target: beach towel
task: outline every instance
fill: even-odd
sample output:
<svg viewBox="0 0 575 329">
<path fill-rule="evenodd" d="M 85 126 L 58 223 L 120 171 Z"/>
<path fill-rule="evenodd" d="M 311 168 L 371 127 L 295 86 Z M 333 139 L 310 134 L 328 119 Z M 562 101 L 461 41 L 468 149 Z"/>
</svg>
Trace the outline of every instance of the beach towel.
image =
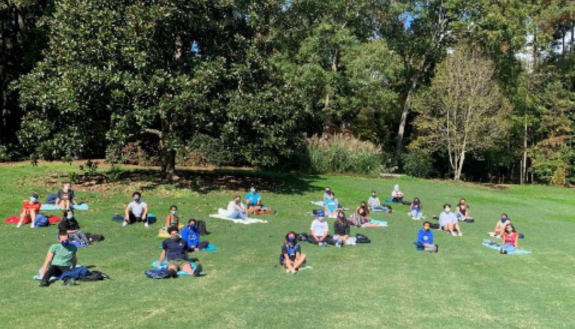
<svg viewBox="0 0 575 329">
<path fill-rule="evenodd" d="M 386 227 L 388 226 L 388 222 L 383 220 L 379 220 L 371 219 L 370 217 L 369 223 L 375 223 L 380 224 L 381 227 Z"/>
<path fill-rule="evenodd" d="M 487 240 L 483 240 L 482 245 L 491 249 L 497 250 L 498 251 L 502 248 L 502 244 L 496 241 Z M 512 251 L 510 251 L 506 254 L 511 255 L 522 255 L 531 254 L 531 252 L 526 250 L 516 249 Z"/>
<path fill-rule="evenodd" d="M 314 205 L 321 207 L 324 207 L 325 206 L 323 201 L 310 201 L 311 204 Z"/>
<path fill-rule="evenodd" d="M 159 260 L 157 260 L 153 262 L 150 265 L 156 269 L 167 269 L 167 260 L 164 260 L 160 266 L 157 264 Z M 191 275 L 184 271 L 179 271 L 177 272 L 178 276 L 191 276 Z M 194 270 L 196 269 L 196 265 L 194 263 L 190 262 L 190 263 L 192 270 Z"/>
<path fill-rule="evenodd" d="M 21 218 L 14 216 L 10 217 L 5 219 L 5 223 L 12 224 L 17 224 Z M 31 223 L 30 219 L 26 218 L 23 222 L 23 224 L 27 224 Z"/>
<path fill-rule="evenodd" d="M 217 214 L 210 214 L 209 217 L 222 219 L 230 221 L 236 223 L 243 224 L 248 225 L 246 224 L 264 223 L 268 223 L 268 221 L 259 219 L 251 218 L 246 218 L 246 220 L 238 219 L 232 219 L 228 218 L 224 215 L 222 215 L 221 211 L 226 211 L 223 209 L 219 209 L 219 213 Z"/>
<path fill-rule="evenodd" d="M 57 216 L 52 216 L 48 218 L 48 220 L 50 224 L 54 224 L 58 223 L 61 219 L 61 217 Z"/>
<path fill-rule="evenodd" d="M 163 228 L 159 230 L 159 233 L 157 237 L 164 238 L 169 238 L 170 236 L 170 234 L 166 231 L 168 230 Z M 184 227 L 183 223 L 178 225 L 179 230 L 182 230 Z"/>
<path fill-rule="evenodd" d="M 47 211 L 58 211 L 62 210 L 58 205 L 50 204 L 42 204 L 40 210 Z M 86 204 L 80 204 L 76 205 L 72 205 L 73 210 L 82 210 L 84 211 L 89 210 L 89 206 Z"/>
</svg>

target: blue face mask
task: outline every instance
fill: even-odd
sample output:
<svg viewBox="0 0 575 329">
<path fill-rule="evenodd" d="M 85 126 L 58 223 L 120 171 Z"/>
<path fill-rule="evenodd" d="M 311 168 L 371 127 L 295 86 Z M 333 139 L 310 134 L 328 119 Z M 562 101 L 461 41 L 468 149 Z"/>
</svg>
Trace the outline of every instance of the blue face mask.
<svg viewBox="0 0 575 329">
<path fill-rule="evenodd" d="M 188 226 L 190 230 L 194 230 L 195 229 L 195 225 L 193 224 L 192 224 L 188 225 Z"/>
<path fill-rule="evenodd" d="M 178 211 L 176 210 L 171 210 L 171 214 L 173 215 L 177 215 Z"/>
<path fill-rule="evenodd" d="M 501 219 L 502 223 L 503 222 L 507 221 L 507 218 L 503 217 Z"/>
<path fill-rule="evenodd" d="M 295 237 L 288 237 L 288 242 L 294 242 L 295 241 Z"/>
<path fill-rule="evenodd" d="M 135 198 L 134 201 L 136 202 L 140 202 L 140 198 Z"/>
<path fill-rule="evenodd" d="M 64 247 L 67 247 L 68 246 L 70 242 L 67 240 L 68 241 L 63 241 L 59 243 Z"/>
<path fill-rule="evenodd" d="M 72 215 L 67 215 L 67 219 L 70 220 L 74 218 L 74 216 Z"/>
</svg>

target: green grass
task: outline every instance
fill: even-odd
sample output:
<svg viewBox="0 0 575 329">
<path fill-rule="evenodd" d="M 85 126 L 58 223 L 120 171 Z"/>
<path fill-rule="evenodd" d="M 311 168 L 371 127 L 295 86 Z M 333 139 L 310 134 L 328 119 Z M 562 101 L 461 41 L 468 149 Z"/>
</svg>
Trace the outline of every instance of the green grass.
<svg viewBox="0 0 575 329">
<path fill-rule="evenodd" d="M 469 184 L 409 179 L 390 180 L 335 176 L 292 177 L 284 174 L 260 173 L 261 191 L 272 185 L 274 192 L 263 193 L 265 204 L 279 210 L 279 216 L 267 215 L 270 224 L 237 225 L 206 217 L 219 206 L 223 207 L 237 191 L 237 179 L 254 173 L 229 171 L 217 173 L 227 177 L 221 185 L 204 190 L 199 177 L 189 189 L 149 182 L 115 184 L 104 191 L 78 191 L 77 195 L 91 205 L 91 211 L 76 214 L 85 232 L 100 233 L 106 236 L 105 242 L 79 250 L 79 262 L 84 265 L 95 265 L 114 280 L 84 283 L 72 288 L 58 283 L 43 289 L 31 278 L 41 265 L 49 245 L 55 242 L 56 227 L 33 229 L 0 224 L 0 252 L 1 256 L 0 316 L 3 328 L 146 328 L 529 328 L 575 328 L 575 289 L 573 239 L 575 190 L 537 186 L 515 187 L 499 190 Z M 375 214 L 375 218 L 389 220 L 389 227 L 381 229 L 352 229 L 352 233 L 364 233 L 372 239 L 372 244 L 339 249 L 332 247 L 324 248 L 303 244 L 312 269 L 292 277 L 276 266 L 281 241 L 287 230 L 308 231 L 312 218 L 304 214 L 312 209 L 309 201 L 321 198 L 323 186 L 330 185 L 342 203 L 350 208 L 368 197 L 370 190 L 376 189 L 384 199 L 397 181 L 409 198 L 420 196 L 428 219 L 439 212 L 444 202 L 454 203 L 461 197 L 468 199 L 475 224 L 463 224 L 463 238 L 436 233 L 440 254 L 416 252 L 412 243 L 421 224 L 406 217 L 407 207 L 398 206 L 393 214 Z M 144 188 L 143 198 L 158 217 L 166 216 L 170 204 L 177 204 L 184 217 L 205 218 L 212 234 L 206 238 L 220 250 L 197 255 L 207 275 L 199 279 L 151 280 L 143 275 L 150 262 L 159 256 L 161 239 L 156 237 L 160 225 L 156 224 L 147 229 L 140 225 L 123 228 L 109 218 L 121 212 L 134 188 Z M 76 167 L 60 164 L 44 164 L 34 167 L 23 165 L 0 166 L 0 218 L 14 215 L 32 190 L 39 192 L 42 200 L 58 187 L 43 185 L 49 173 L 74 171 Z M 534 252 L 527 256 L 503 256 L 480 245 L 503 211 L 507 213 L 526 238 L 519 246 Z M 224 190 L 225 184 L 233 186 L 233 191 Z"/>
</svg>

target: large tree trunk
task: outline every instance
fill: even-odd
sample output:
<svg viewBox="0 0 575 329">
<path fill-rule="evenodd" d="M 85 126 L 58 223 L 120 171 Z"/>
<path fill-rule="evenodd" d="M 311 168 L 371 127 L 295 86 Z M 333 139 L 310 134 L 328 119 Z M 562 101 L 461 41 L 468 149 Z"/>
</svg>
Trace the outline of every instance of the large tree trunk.
<svg viewBox="0 0 575 329">
<path fill-rule="evenodd" d="M 162 162 L 161 169 L 163 176 L 171 180 L 175 175 L 175 173 L 176 151 L 172 150 L 166 151 L 167 150 L 162 150 Z"/>
<path fill-rule="evenodd" d="M 460 180 L 462 172 L 463 165 L 465 160 L 465 151 L 462 150 L 460 155 L 459 156 L 459 157 L 456 170 L 454 174 L 454 180 Z"/>
<path fill-rule="evenodd" d="M 399 159 L 403 149 L 403 142 L 406 124 L 408 115 L 411 108 L 411 103 L 412 99 L 417 87 L 418 83 L 418 77 L 414 76 L 412 79 L 410 88 L 406 96 L 403 106 L 402 113 L 398 130 L 397 138 L 396 151 L 396 163 L 399 163 Z"/>
</svg>

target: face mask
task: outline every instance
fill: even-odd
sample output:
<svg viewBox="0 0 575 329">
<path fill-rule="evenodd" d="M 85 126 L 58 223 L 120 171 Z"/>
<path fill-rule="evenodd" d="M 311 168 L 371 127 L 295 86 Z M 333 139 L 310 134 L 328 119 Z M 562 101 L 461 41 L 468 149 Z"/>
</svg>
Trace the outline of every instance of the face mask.
<svg viewBox="0 0 575 329">
<path fill-rule="evenodd" d="M 135 198 L 134 201 L 136 202 L 140 202 L 140 198 Z"/>
<path fill-rule="evenodd" d="M 67 215 L 67 219 L 70 220 L 74 218 L 74 216 L 72 215 Z"/>
<path fill-rule="evenodd" d="M 502 223 L 503 222 L 507 221 L 507 218 L 503 217 L 501 219 Z"/>
<path fill-rule="evenodd" d="M 235 200 L 236 205 L 237 204 L 240 204 L 241 201 L 239 200 Z"/>
<path fill-rule="evenodd" d="M 424 230 L 428 231 L 431 229 L 428 227 L 424 227 Z"/>
<path fill-rule="evenodd" d="M 38 200 L 36 198 L 32 197 L 30 199 L 31 204 L 32 203 L 36 203 Z"/>
<path fill-rule="evenodd" d="M 188 225 L 188 226 L 190 230 L 194 230 L 195 226 L 194 224 L 192 224 Z"/>
<path fill-rule="evenodd" d="M 64 247 L 67 247 L 68 246 L 70 242 L 67 240 L 68 241 L 63 241 L 59 243 Z"/>
<path fill-rule="evenodd" d="M 63 188 L 65 192 L 66 191 L 67 191 L 71 188 L 68 186 L 66 186 Z"/>
<path fill-rule="evenodd" d="M 327 195 L 331 194 L 331 190 L 326 190 L 326 194 L 329 194 Z"/>
<path fill-rule="evenodd" d="M 345 217 L 343 216 L 338 216 L 338 219 L 341 221 L 345 220 Z"/>
<path fill-rule="evenodd" d="M 445 212 L 448 213 L 449 213 L 451 209 L 449 208 L 445 208 Z"/>
<path fill-rule="evenodd" d="M 294 242 L 295 241 L 295 237 L 290 237 L 292 236 L 288 237 L 288 242 Z"/>
<path fill-rule="evenodd" d="M 512 232 L 512 229 L 511 228 L 507 228 L 506 231 L 508 232 Z"/>
<path fill-rule="evenodd" d="M 176 210 L 172 210 L 171 213 L 173 215 L 175 215 L 179 212 Z"/>
<path fill-rule="evenodd" d="M 250 192 L 254 193 L 256 191 L 255 188 L 251 188 L 250 191 Z"/>
<path fill-rule="evenodd" d="M 176 241 L 179 241 L 181 239 L 179 235 L 176 234 L 175 236 L 171 236 L 172 239 Z"/>
<path fill-rule="evenodd" d="M 376 197 L 376 194 L 374 194 L 370 195 L 374 198 Z"/>
</svg>

